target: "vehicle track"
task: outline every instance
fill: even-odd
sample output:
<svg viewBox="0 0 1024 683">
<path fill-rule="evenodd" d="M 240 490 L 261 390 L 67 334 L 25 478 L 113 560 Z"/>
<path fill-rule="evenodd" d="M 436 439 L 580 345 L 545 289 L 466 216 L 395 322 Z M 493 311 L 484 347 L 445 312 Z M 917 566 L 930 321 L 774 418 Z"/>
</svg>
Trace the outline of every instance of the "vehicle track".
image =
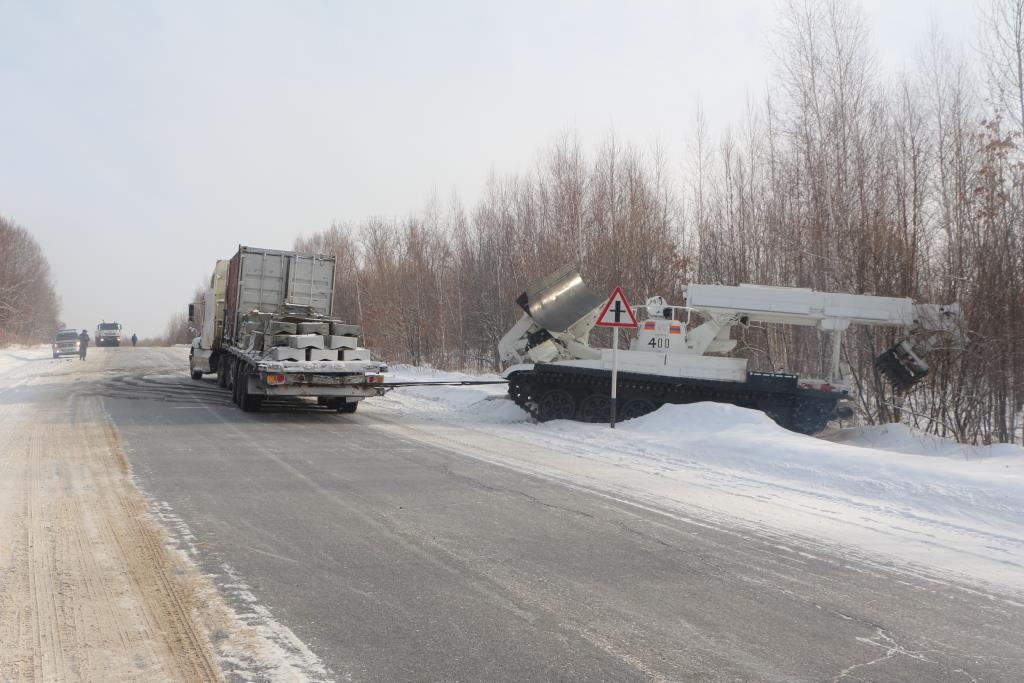
<svg viewBox="0 0 1024 683">
<path fill-rule="evenodd" d="M 129 375 L 113 377 L 102 380 L 82 391 L 88 395 L 110 398 L 150 400 L 178 404 L 217 406 L 233 405 L 230 390 L 219 387 L 214 380 L 191 380 L 183 370 L 180 375 Z M 283 398 L 275 400 L 265 398 L 261 405 L 261 413 L 336 413 L 335 409 L 321 406 L 309 398 Z"/>
<path fill-rule="evenodd" d="M 146 502 L 131 482 L 130 471 L 114 427 L 104 419 L 97 399 L 75 391 L 57 400 L 26 401 L 0 411 L 0 549 L 0 681 L 219 680 L 223 678 L 202 612 L 205 608 L 202 580 L 193 566 L 166 546 L 167 534 L 150 518 Z M 43 386 L 24 390 L 38 398 L 57 398 L 55 389 Z"/>
<path fill-rule="evenodd" d="M 167 512 L 138 490 L 118 431 L 101 404 L 105 395 L 151 402 L 147 409 L 159 413 L 166 403 L 230 405 L 229 395 L 211 382 L 196 382 L 173 369 L 187 367 L 186 349 L 91 349 L 86 362 L 29 356 L 0 375 L 0 683 L 19 681 L 128 681 L 325 680 L 331 676 L 307 648 L 301 662 L 292 651 L 300 641 L 252 600 L 251 612 L 237 613 L 228 606 L 212 577 L 200 573 L 194 549 L 160 524 Z M 323 412 L 314 404 L 306 404 L 305 410 Z"/>
<path fill-rule="evenodd" d="M 112 398 L 142 399 L 176 403 L 199 403 L 207 405 L 231 405 L 230 392 L 219 387 L 214 383 L 190 380 L 184 373 L 181 377 L 173 375 L 131 375 L 114 377 L 97 382 L 87 390 L 87 394 Z"/>
</svg>

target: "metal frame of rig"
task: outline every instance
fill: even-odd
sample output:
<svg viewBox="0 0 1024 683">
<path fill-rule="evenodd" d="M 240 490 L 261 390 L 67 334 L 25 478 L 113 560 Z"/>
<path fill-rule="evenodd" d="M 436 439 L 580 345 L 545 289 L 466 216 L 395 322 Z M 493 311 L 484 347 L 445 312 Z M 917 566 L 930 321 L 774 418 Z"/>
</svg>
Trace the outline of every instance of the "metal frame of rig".
<svg viewBox="0 0 1024 683">
<path fill-rule="evenodd" d="M 897 329 L 898 342 L 876 358 L 875 367 L 900 391 L 907 391 L 929 374 L 926 358 L 946 336 L 962 340 L 963 317 L 959 305 L 916 304 L 907 298 L 820 292 L 805 288 L 746 285 L 733 286 L 690 284 L 685 288 L 686 306 L 669 306 L 661 296 L 653 296 L 635 310 L 646 315 L 628 349 L 618 351 L 619 382 L 616 409 L 622 419 L 636 418 L 666 403 L 721 402 L 761 410 L 787 429 L 807 434 L 819 433 L 832 418 L 853 416 L 851 392 L 841 360 L 842 335 L 853 324 Z M 516 301 L 525 312 L 499 343 L 500 358 L 511 365 L 505 371 L 511 399 L 541 422 L 558 418 L 600 423 L 609 420 L 612 350 L 591 347 L 588 340 L 605 300 L 587 288 L 580 275 L 568 266 L 529 287 Z M 738 343 L 729 337 L 732 326 L 779 324 L 812 327 L 832 334 L 831 372 L 827 379 L 802 378 L 787 372 L 769 373 L 747 371 L 747 359 L 726 356 Z"/>
</svg>

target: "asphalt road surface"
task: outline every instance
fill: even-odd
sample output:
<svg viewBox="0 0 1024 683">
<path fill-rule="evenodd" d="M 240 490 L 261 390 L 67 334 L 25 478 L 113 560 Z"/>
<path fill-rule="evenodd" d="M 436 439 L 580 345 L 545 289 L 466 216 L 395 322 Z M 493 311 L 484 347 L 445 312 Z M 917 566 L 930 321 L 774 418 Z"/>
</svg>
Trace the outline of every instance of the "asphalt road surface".
<svg viewBox="0 0 1024 683">
<path fill-rule="evenodd" d="M 309 646 L 338 680 L 404 681 L 861 680 L 924 681 L 1024 681 L 1024 607 L 1007 596 L 916 578 L 898 570 L 861 565 L 840 555 L 803 557 L 795 547 L 781 548 L 746 529 L 690 521 L 666 510 L 534 477 L 416 440 L 395 425 L 402 420 L 365 402 L 356 415 L 339 415 L 311 405 L 270 407 L 257 414 L 241 413 L 212 379 L 189 380 L 183 356 L 142 349 L 104 349 L 117 371 L 89 379 L 121 435 L 138 483 L 157 505 L 186 524 L 204 570 L 225 587 L 243 580 L 252 596 Z M 224 588 L 239 610 L 253 609 Z"/>
</svg>

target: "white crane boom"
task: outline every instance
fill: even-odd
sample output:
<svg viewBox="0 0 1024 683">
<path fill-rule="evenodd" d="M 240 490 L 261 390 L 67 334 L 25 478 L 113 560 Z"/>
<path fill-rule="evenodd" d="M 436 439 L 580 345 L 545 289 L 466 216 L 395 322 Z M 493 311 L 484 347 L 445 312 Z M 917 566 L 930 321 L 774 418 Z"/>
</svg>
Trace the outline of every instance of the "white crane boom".
<svg viewBox="0 0 1024 683">
<path fill-rule="evenodd" d="M 571 267 L 564 268 L 528 288 L 517 300 L 524 314 L 498 343 L 500 359 L 512 365 L 505 370 L 513 400 L 540 420 L 567 418 L 601 422 L 613 399 L 631 417 L 645 413 L 661 404 L 712 400 L 761 409 L 782 425 L 807 434 L 822 430 L 832 416 L 851 415 L 849 377 L 844 378 L 840 362 L 843 333 L 853 324 L 899 329 L 897 343 L 875 359 L 875 366 L 899 391 L 908 390 L 928 374 L 927 354 L 945 337 L 962 340 L 963 317 L 958 305 L 917 304 L 908 298 L 822 292 L 804 288 L 749 285 L 732 286 L 693 284 L 686 287 L 686 304 L 674 307 L 659 296 L 649 297 L 643 306 L 635 307 L 641 314 L 639 328 L 628 349 L 616 353 L 589 345 L 589 335 L 601 310 L 603 299 L 590 291 Z M 726 355 L 738 344 L 729 334 L 733 325 L 780 324 L 813 327 L 832 334 L 831 375 L 821 379 L 800 377 L 782 368 L 769 372 L 749 371 L 747 358 Z M 624 396 L 609 399 L 604 389 L 615 366 L 629 377 Z"/>
<path fill-rule="evenodd" d="M 716 314 L 736 313 L 748 318 L 750 322 L 757 322 L 812 326 L 830 330 L 847 323 L 893 326 L 909 326 L 914 321 L 914 305 L 911 299 L 821 292 L 803 288 L 748 285 L 732 286 L 693 284 L 686 288 L 687 307 Z"/>
<path fill-rule="evenodd" d="M 851 324 L 903 328 L 906 338 L 880 356 L 875 366 L 901 389 L 909 388 L 929 371 L 924 357 L 933 347 L 940 332 L 961 338 L 962 314 L 959 305 L 917 304 L 908 298 L 821 292 L 805 288 L 764 286 L 744 284 L 734 286 L 691 284 L 686 289 L 687 308 L 698 312 L 709 321 L 688 333 L 686 352 L 700 354 L 717 351 L 712 344 L 717 340 L 721 345 L 721 333 L 733 324 L 770 323 L 817 327 L 833 334 L 833 341 L 830 382 L 840 382 L 840 355 L 842 335 Z"/>
</svg>

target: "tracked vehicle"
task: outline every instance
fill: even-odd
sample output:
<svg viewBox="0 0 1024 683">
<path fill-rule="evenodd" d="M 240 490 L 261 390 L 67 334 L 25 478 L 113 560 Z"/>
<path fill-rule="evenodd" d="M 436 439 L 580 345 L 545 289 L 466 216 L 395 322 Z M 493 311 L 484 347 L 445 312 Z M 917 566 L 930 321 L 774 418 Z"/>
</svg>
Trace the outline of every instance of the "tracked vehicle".
<svg viewBox="0 0 1024 683">
<path fill-rule="evenodd" d="M 618 392 L 616 411 L 620 419 L 639 417 L 666 403 L 721 402 L 761 410 L 787 429 L 806 434 L 818 433 L 835 417 L 851 417 L 853 412 L 849 383 L 843 381 L 840 354 L 843 333 L 853 324 L 900 328 L 899 342 L 876 358 L 875 367 L 900 391 L 908 391 L 928 374 L 927 356 L 944 336 L 958 336 L 963 321 L 959 305 L 915 304 L 911 299 L 821 292 L 802 288 L 749 285 L 731 286 L 691 284 L 686 287 L 686 306 L 669 305 L 658 295 L 637 308 L 640 329 L 627 350 L 618 350 Z M 567 267 L 530 287 L 515 301 L 525 312 L 499 343 L 499 356 L 510 365 L 505 371 L 511 399 L 538 420 L 568 419 L 589 422 L 609 421 L 612 350 L 590 347 L 589 337 L 605 300 L 588 289 L 578 273 Z M 830 378 L 810 380 L 788 372 L 749 372 L 746 359 L 726 356 L 738 343 L 730 337 L 730 328 L 755 324 L 783 324 L 815 327 L 831 333 L 832 351 Z"/>
</svg>

